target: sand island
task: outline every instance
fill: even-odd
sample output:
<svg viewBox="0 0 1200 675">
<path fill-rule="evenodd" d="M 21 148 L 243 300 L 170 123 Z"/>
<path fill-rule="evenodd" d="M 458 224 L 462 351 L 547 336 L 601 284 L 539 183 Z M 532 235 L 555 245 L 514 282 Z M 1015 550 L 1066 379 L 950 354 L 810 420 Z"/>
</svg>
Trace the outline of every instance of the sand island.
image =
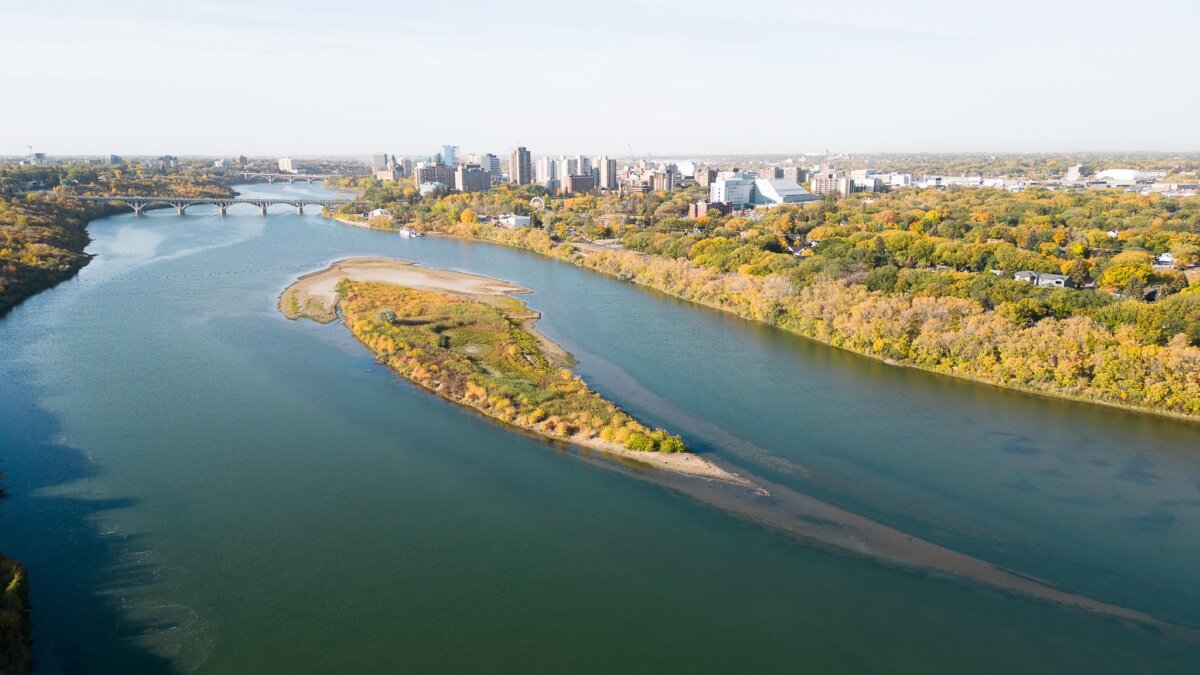
<svg viewBox="0 0 1200 675">
<path fill-rule="evenodd" d="M 670 471 L 748 486 L 752 483 L 688 451 L 682 440 L 662 429 L 651 429 L 590 389 L 569 369 L 575 362 L 568 352 L 536 331 L 534 324 L 540 315 L 511 294 L 529 292 L 524 288 L 483 276 L 424 267 L 406 261 L 378 258 L 361 258 L 338 261 L 325 270 L 302 277 L 280 294 L 279 309 L 287 318 L 332 322 L 340 316 L 353 335 L 375 355 L 376 359 L 409 380 L 449 400 L 475 409 L 492 419 L 550 438 L 638 461 Z"/>
</svg>

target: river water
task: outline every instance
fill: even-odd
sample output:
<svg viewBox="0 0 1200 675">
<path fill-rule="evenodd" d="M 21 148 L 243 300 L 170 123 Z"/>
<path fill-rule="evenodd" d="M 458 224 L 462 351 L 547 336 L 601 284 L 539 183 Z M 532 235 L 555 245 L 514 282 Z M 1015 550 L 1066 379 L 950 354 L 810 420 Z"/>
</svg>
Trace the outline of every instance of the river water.
<svg viewBox="0 0 1200 675">
<path fill-rule="evenodd" d="M 248 205 L 221 217 L 207 207 L 111 217 L 91 224 L 93 262 L 76 278 L 29 300 L 0 321 L 0 460 L 11 496 L 0 508 L 0 549 L 26 562 L 32 575 L 37 661 L 42 672 L 619 671 L 658 672 L 1196 672 L 1200 650 L 1200 425 L 1020 394 L 873 362 L 542 257 L 487 244 L 434 238 L 407 239 L 279 209 L 264 218 Z M 645 421 L 668 427 L 715 460 L 1057 588 L 1151 615 L 1180 629 L 1145 627 L 796 539 L 676 491 L 493 424 L 399 380 L 375 363 L 342 326 L 286 321 L 274 308 L 278 292 L 302 273 L 357 255 L 389 256 L 506 279 L 534 291 L 524 299 L 545 315 L 538 328 L 573 352 L 588 384 Z M 241 187 L 247 196 L 327 195 L 318 185 Z"/>
</svg>

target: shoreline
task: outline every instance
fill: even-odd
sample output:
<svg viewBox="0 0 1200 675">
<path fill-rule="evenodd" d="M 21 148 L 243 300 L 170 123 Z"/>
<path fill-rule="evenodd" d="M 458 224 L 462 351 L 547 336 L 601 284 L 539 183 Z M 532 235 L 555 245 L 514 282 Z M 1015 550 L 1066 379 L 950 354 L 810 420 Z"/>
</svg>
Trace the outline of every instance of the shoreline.
<svg viewBox="0 0 1200 675">
<path fill-rule="evenodd" d="M 281 292 L 277 305 L 280 312 L 292 320 L 306 318 L 322 323 L 337 322 L 339 298 L 336 291 L 337 282 L 343 278 L 359 281 L 390 283 L 394 285 L 461 296 L 493 305 L 515 294 L 530 293 L 528 289 L 485 276 L 426 267 L 404 260 L 372 257 L 337 260 L 325 269 L 303 275 Z M 741 476 L 691 452 L 669 453 L 631 450 L 615 442 L 575 435 L 565 438 L 548 434 L 538 429 L 514 424 L 496 419 L 479 406 L 447 397 L 422 383 L 405 379 L 446 400 L 471 409 L 488 419 L 553 442 L 564 442 L 612 456 L 631 460 L 674 473 L 733 484 L 762 492 L 763 488 Z M 571 366 L 575 361 L 568 351 L 533 328 L 540 315 L 535 315 L 521 321 L 522 327 L 537 339 L 547 359 L 559 367 Z"/>
<path fill-rule="evenodd" d="M 1200 426 L 1200 415 L 1164 410 L 1072 394 L 1050 392 L 1026 385 L 995 382 L 975 376 L 940 370 L 917 364 L 906 363 L 860 351 L 775 324 L 751 318 L 699 300 L 679 296 L 633 278 L 627 279 L 600 269 L 527 247 L 487 238 L 465 236 L 438 231 L 424 232 L 424 235 L 487 243 L 530 253 L 555 260 L 617 280 L 630 283 L 672 299 L 685 302 L 736 317 L 746 321 L 761 324 L 800 338 L 893 367 L 904 368 L 1008 391 L 1054 400 L 1093 405 L 1135 413 L 1170 419 Z M 582 246 L 572 242 L 563 242 L 578 250 Z M 369 228 L 379 230 L 383 228 Z"/>
</svg>

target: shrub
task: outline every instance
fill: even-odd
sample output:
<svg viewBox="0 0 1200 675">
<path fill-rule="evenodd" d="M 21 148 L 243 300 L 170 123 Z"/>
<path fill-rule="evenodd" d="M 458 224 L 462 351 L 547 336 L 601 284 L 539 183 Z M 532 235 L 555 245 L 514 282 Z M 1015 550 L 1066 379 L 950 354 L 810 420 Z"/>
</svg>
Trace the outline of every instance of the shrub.
<svg viewBox="0 0 1200 675">
<path fill-rule="evenodd" d="M 630 434 L 625 442 L 625 446 L 630 450 L 647 452 L 655 450 L 655 442 L 648 436 L 639 432 L 635 432 Z"/>
</svg>

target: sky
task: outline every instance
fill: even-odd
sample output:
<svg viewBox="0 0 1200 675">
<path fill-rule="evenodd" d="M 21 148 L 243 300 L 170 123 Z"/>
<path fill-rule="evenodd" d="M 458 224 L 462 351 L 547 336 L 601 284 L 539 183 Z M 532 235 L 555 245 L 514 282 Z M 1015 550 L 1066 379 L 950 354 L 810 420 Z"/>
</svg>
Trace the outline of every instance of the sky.
<svg viewBox="0 0 1200 675">
<path fill-rule="evenodd" d="M 264 156 L 364 155 L 376 152 L 430 156 L 449 143 L 471 152 L 505 153 L 520 143 L 536 154 L 685 155 L 839 152 L 943 152 L 1200 151 L 1200 87 L 1195 50 L 1200 4 L 1189 0 L 1091 0 L 894 1 L 614 0 L 593 3 L 568 0 L 415 1 L 137 0 L 0 0 L 0 156 L 36 150 L 53 154 Z"/>
</svg>

